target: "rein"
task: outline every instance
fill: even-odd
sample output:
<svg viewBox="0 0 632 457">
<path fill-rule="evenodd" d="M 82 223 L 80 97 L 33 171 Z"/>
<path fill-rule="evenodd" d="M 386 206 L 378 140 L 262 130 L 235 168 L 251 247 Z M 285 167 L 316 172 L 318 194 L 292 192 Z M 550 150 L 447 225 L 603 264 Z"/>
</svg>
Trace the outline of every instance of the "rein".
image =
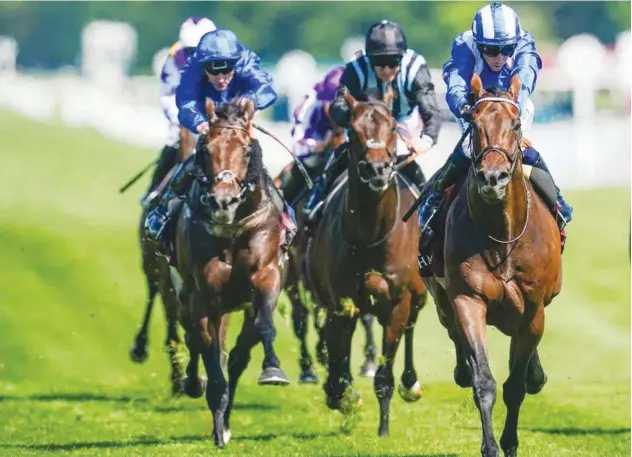
<svg viewBox="0 0 632 457">
<path fill-rule="evenodd" d="M 493 145 L 483 148 L 476 156 L 473 152 L 470 156 L 471 161 L 470 168 L 473 175 L 476 171 L 476 165 L 481 161 L 487 153 L 493 151 L 498 153 L 511 164 L 509 171 L 510 178 L 512 178 L 515 171 L 516 165 L 519 161 L 522 161 L 522 151 L 520 147 L 520 138 L 518 138 L 517 145 L 517 152 L 512 159 L 509 153 L 506 149 Z M 531 196 L 523 177 L 522 182 L 526 200 L 526 212 L 525 221 L 519 235 L 509 240 L 501 240 L 487 234 L 488 238 L 495 242 L 507 245 L 517 242 L 524 234 L 528 225 L 530 214 L 531 200 Z M 519 105 L 511 99 L 493 96 L 478 99 L 472 108 L 472 110 L 481 103 L 488 102 L 508 103 L 519 109 Z M 480 226 L 480 223 L 475 218 L 471 208 L 470 198 L 468 190 L 467 199 L 468 211 L 474 223 Z M 473 145 L 473 139 L 470 134 L 470 144 Z M 470 124 L 469 130 L 473 124 Z"/>
</svg>

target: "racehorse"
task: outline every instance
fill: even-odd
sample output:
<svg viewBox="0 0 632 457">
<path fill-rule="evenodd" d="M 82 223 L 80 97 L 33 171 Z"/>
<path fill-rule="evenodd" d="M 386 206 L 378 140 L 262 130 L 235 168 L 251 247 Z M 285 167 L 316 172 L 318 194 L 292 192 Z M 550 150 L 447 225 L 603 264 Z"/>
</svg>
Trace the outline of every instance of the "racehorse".
<svg viewBox="0 0 632 457">
<path fill-rule="evenodd" d="M 231 101 L 216 111 L 214 103 L 207 99 L 206 111 L 211 130 L 201 140 L 195 157 L 204 175 L 196 177 L 175 220 L 175 248 L 176 268 L 182 280 L 179 311 L 180 322 L 185 330 L 185 340 L 190 353 L 183 390 L 188 396 L 201 397 L 203 385 L 198 374 L 199 359 L 201 355 L 208 379 L 206 387 L 206 400 L 213 417 L 213 437 L 218 448 L 224 446 L 230 439 L 229 420 L 238 380 L 249 363 L 251 349 L 261 340 L 264 351 L 263 371 L 258 381 L 260 385 L 286 385 L 288 381 L 273 348 L 276 332 L 273 322 L 273 315 L 282 285 L 283 273 L 280 243 L 282 239 L 281 216 L 267 190 L 267 175 L 263 167 L 261 148 L 251 134 L 255 105 L 249 98 Z M 228 360 L 228 384 L 221 369 L 219 335 L 222 315 L 245 309 L 243 326 Z"/>
<path fill-rule="evenodd" d="M 418 269 L 416 255 L 420 231 L 418 221 L 401 222 L 404 213 L 417 196 L 410 182 L 396 171 L 397 124 L 389 109 L 394 90 L 389 86 L 382 100 L 358 101 L 346 90 L 345 97 L 350 113 L 348 174 L 337 182 L 326 201 L 322 217 L 307 248 L 307 274 L 311 291 L 327 310 L 325 333 L 328 352 L 328 377 L 324 385 L 327 407 L 347 414 L 360 404 L 359 395 L 353 391 L 350 364 L 351 341 L 358 316 L 366 312 L 376 316 L 383 329 L 382 361 L 374 378 L 374 386 L 380 408 L 379 436 L 388 436 L 390 402 L 394 388 L 393 363 L 401 337 L 405 334 L 405 370 L 401 378 L 400 395 L 409 402 L 421 398 L 421 387 L 412 363 L 413 326 L 419 312 L 426 302 L 426 291 Z"/>
<path fill-rule="evenodd" d="M 314 363 L 307 344 L 308 317 L 312 310 L 313 322 L 317 335 L 316 355 L 319 362 L 323 365 L 327 366 L 327 352 L 324 334 L 324 310 L 320 304 L 315 304 L 311 306 L 303 301 L 307 298 L 301 295 L 300 286 L 304 262 L 304 254 L 308 238 L 307 233 L 301 228 L 288 251 L 289 257 L 285 289 L 292 306 L 292 319 L 294 332 L 300 343 L 301 353 L 299 361 L 300 370 L 299 383 L 318 383 L 318 377 L 314 370 Z M 371 314 L 367 313 L 360 317 L 366 336 L 364 349 L 365 360 L 361 367 L 360 376 L 373 377 L 377 369 L 376 358 L 376 351 L 372 327 L 374 318 Z M 326 137 L 321 146 L 322 151 L 333 151 L 342 145 L 346 139 L 345 130 L 337 126 L 329 115 L 329 109 L 330 103 L 326 103 L 324 108 L 327 119 L 331 128 L 331 134 Z M 305 185 L 298 194 L 289 204 L 296 209 L 302 207 L 309 195 L 307 187 Z M 292 163 L 281 173 L 292 173 L 292 179 L 305 183 L 303 178 L 293 167 Z M 303 228 L 303 214 L 299 209 L 297 216 L 299 227 Z M 314 176 L 322 172 L 324 164 L 312 172 Z M 277 186 L 280 186 L 281 179 L 277 178 Z"/>
<path fill-rule="evenodd" d="M 519 411 L 526 393 L 535 394 L 540 392 L 547 380 L 538 356 L 537 347 L 544 330 L 544 309 L 561 290 L 562 278 L 561 249 L 559 232 L 551 213 L 523 174 L 520 115 L 517 102 L 520 85 L 518 75 L 513 76 L 508 91 L 485 90 L 478 75 L 474 73 L 470 85 L 474 99 L 471 131 L 472 147 L 470 170 L 462 185 L 448 190 L 451 194 L 436 217 L 437 230 L 431 243 L 432 261 L 431 275 L 424 278 L 437 306 L 438 317 L 455 345 L 456 353 L 455 383 L 462 387 L 472 387 L 475 404 L 479 410 L 482 424 L 483 438 L 481 453 L 485 457 L 495 457 L 499 453 L 492 427 L 492 411 L 496 398 L 496 384 L 489 367 L 486 342 L 486 326 L 492 325 L 511 338 L 509 362 L 510 375 L 503 385 L 503 399 L 507 407 L 507 415 L 500 443 L 505 456 L 516 456 L 518 445 L 517 429 Z"/>
</svg>

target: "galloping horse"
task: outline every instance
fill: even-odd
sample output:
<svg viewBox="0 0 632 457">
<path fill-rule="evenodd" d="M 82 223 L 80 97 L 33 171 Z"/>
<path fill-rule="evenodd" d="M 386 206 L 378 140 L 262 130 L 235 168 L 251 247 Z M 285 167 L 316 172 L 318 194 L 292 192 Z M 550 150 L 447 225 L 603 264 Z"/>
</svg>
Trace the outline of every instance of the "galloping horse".
<svg viewBox="0 0 632 457">
<path fill-rule="evenodd" d="M 327 199 L 321 220 L 307 249 L 307 274 L 312 292 L 328 311 L 325 331 L 328 354 L 328 377 L 324 386 L 328 407 L 345 413 L 359 403 L 359 396 L 352 389 L 352 376 L 350 370 L 351 341 L 358 316 L 364 313 L 375 315 L 383 328 L 383 359 L 374 378 L 374 386 L 380 407 L 379 436 L 388 436 L 390 402 L 394 388 L 393 363 L 401 337 L 405 334 L 406 358 L 399 393 L 408 402 L 421 398 L 421 387 L 412 363 L 413 326 L 426 300 L 426 292 L 417 267 L 416 251 L 419 237 L 419 226 L 416 220 L 401 222 L 402 215 L 416 197 L 411 183 L 395 171 L 397 128 L 396 122 L 388 107 L 393 97 L 393 90 L 389 85 L 383 100 L 358 101 L 346 91 L 345 97 L 350 110 L 348 182 L 344 185 L 341 180 Z"/>
<path fill-rule="evenodd" d="M 324 334 L 324 321 L 322 317 L 324 310 L 320 304 L 315 304 L 310 307 L 303 302 L 306 297 L 301 296 L 299 285 L 302 281 L 305 260 L 304 255 L 308 240 L 306 231 L 302 230 L 304 219 L 303 211 L 297 210 L 297 223 L 301 229 L 295 238 L 288 252 L 290 260 L 288 265 L 285 286 L 285 290 L 292 304 L 292 314 L 293 330 L 300 343 L 301 353 L 299 361 L 300 370 L 299 383 L 318 383 L 318 377 L 314 370 L 314 362 L 307 345 L 307 338 L 308 320 L 311 308 L 314 327 L 317 333 L 317 343 L 316 347 L 317 359 L 322 365 L 327 365 L 327 352 Z M 375 344 L 372 327 L 374 319 L 372 315 L 367 313 L 360 317 L 366 336 L 364 349 L 365 359 L 360 371 L 360 376 L 373 377 L 377 369 Z M 346 139 L 345 130 L 337 126 L 329 115 L 329 109 L 330 103 L 326 103 L 324 108 L 332 133 L 326 138 L 321 146 L 323 151 L 333 151 L 342 145 Z M 289 203 L 294 209 L 301 208 L 309 195 L 307 187 L 303 186 L 302 191 Z M 282 173 L 294 173 L 293 178 L 303 182 L 302 176 L 293 169 L 291 163 Z M 316 175 L 322 172 L 322 167 L 318 167 L 313 174 Z"/>
<path fill-rule="evenodd" d="M 179 314 L 191 357 L 186 370 L 188 376 L 183 385 L 184 392 L 191 397 L 201 397 L 203 386 L 198 375 L 199 358 L 201 354 L 207 376 L 206 399 L 214 421 L 213 433 L 216 446 L 222 447 L 230 438 L 229 418 L 238 381 L 249 362 L 251 349 L 261 340 L 264 351 L 263 371 L 259 379 L 259 385 L 284 385 L 288 382 L 273 347 L 276 332 L 273 322 L 273 315 L 282 284 L 282 259 L 279 246 L 282 238 L 281 217 L 266 189 L 267 175 L 264 171 L 260 146 L 251 136 L 251 123 L 255 108 L 251 99 L 233 100 L 216 112 L 213 102 L 208 99 L 206 109 L 211 130 L 202 140 L 196 155 L 204 174 L 197 177 L 177 218 L 175 229 L 175 248 L 177 270 L 182 279 Z M 228 360 L 229 381 L 227 385 L 220 363 L 220 322 L 224 314 L 245 308 L 243 326 Z"/>
<path fill-rule="evenodd" d="M 150 319 L 156 295 L 160 292 L 167 324 L 167 334 L 165 342 L 165 349 L 169 357 L 171 368 L 171 375 L 172 393 L 177 395 L 180 391 L 183 372 L 179 354 L 182 344 L 177 329 L 177 299 L 169 273 L 168 259 L 158 254 L 155 243 L 147 242 L 144 238 L 144 223 L 147 213 L 150 209 L 148 205 L 144 205 L 140 215 L 139 234 L 142 257 L 142 265 L 148 289 L 148 296 L 142 324 L 136 336 L 130 354 L 131 360 L 136 363 L 144 363 L 148 356 L 148 332 Z M 178 155 L 176 162 L 168 173 L 154 189 L 150 189 L 150 195 L 159 195 L 166 185 L 179 163 L 191 155 L 195 145 L 195 137 L 185 128 L 181 126 Z"/>
<path fill-rule="evenodd" d="M 473 75 L 470 85 L 475 102 L 473 106 L 471 168 L 463 185 L 452 190 L 454 200 L 445 206 L 436 219 L 445 221 L 445 234 L 439 226 L 433 245 L 432 277 L 424 278 L 435 300 L 440 321 L 447 329 L 456 349 L 455 382 L 462 387 L 472 387 L 475 403 L 480 413 L 483 435 L 481 454 L 485 457 L 497 457 L 498 449 L 492 427 L 492 411 L 496 398 L 496 384 L 489 367 L 486 343 L 486 325 L 492 325 L 511 338 L 509 362 L 510 374 L 503 386 L 503 398 L 508 410 L 500 444 L 505 456 L 516 457 L 518 445 L 517 428 L 519 411 L 526 393 L 535 394 L 540 392 L 546 382 L 546 376 L 538 358 L 537 347 L 544 330 L 544 309 L 560 291 L 562 282 L 561 247 L 557 226 L 550 212 L 523 174 L 520 115 L 517 103 L 520 82 L 517 75 L 513 76 L 508 92 L 484 90 L 478 74 Z"/>
</svg>

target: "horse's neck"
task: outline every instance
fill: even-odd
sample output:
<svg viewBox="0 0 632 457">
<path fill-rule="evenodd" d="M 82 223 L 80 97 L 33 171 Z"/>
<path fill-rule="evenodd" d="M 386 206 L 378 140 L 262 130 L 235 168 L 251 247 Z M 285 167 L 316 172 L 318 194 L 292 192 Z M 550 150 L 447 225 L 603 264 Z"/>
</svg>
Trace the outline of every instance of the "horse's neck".
<svg viewBox="0 0 632 457">
<path fill-rule="evenodd" d="M 397 214 L 398 184 L 395 176 L 384 193 L 377 193 L 370 190 L 367 185 L 361 183 L 354 166 L 351 162 L 348 169 L 348 186 L 343 217 L 343 224 L 346 237 L 350 242 L 365 246 L 376 242 L 387 236 L 392 229 L 397 220 Z"/>
<path fill-rule="evenodd" d="M 480 197 L 472 173 L 469 177 L 468 196 L 470 204 L 470 210 L 477 224 L 483 227 L 488 235 L 500 240 L 510 240 L 518 237 L 526 224 L 527 210 L 526 189 L 521 166 L 519 163 L 507 188 L 507 192 L 504 200 L 497 204 L 489 204 Z"/>
</svg>

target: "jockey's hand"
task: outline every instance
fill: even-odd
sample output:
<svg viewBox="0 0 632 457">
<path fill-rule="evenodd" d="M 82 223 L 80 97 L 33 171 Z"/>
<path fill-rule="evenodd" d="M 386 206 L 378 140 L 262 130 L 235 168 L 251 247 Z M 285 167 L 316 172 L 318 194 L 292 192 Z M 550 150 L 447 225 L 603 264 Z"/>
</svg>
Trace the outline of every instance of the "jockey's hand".
<svg viewBox="0 0 632 457">
<path fill-rule="evenodd" d="M 472 107 L 469 105 L 465 105 L 461 108 L 460 113 L 463 119 L 468 122 L 472 122 L 472 112 L 471 114 Z"/>
<path fill-rule="evenodd" d="M 420 155 L 429 150 L 433 145 L 431 141 L 426 138 L 420 137 L 414 137 L 410 142 L 410 147 L 415 155 Z"/>
<path fill-rule="evenodd" d="M 209 123 L 207 122 L 203 122 L 196 126 L 196 130 L 198 134 L 207 134 L 210 130 Z"/>
</svg>

